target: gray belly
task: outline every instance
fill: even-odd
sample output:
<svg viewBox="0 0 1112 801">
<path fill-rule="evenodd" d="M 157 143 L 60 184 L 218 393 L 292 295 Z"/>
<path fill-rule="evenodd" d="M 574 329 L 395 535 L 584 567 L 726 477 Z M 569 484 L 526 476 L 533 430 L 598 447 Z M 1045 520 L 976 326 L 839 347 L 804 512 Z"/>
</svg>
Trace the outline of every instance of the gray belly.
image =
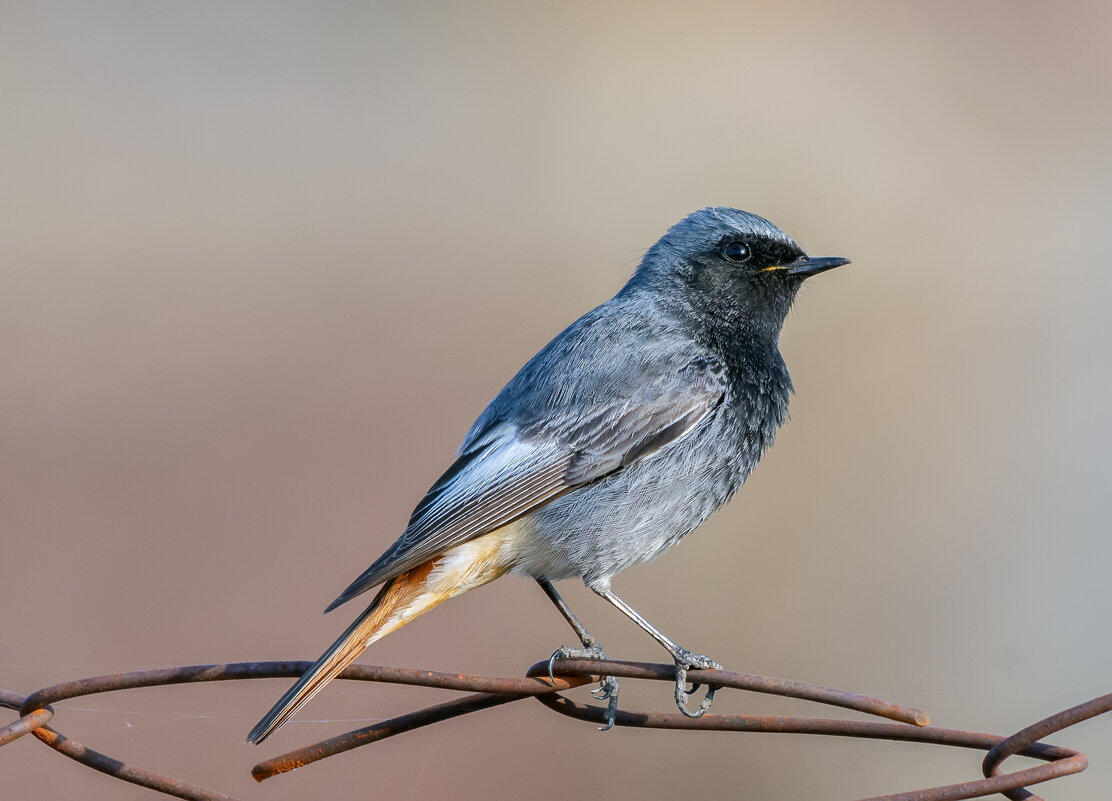
<svg viewBox="0 0 1112 801">
<path fill-rule="evenodd" d="M 768 432 L 749 431 L 738 425 L 728 405 L 724 405 L 687 435 L 610 477 L 556 499 L 523 519 L 530 531 L 518 560 L 516 571 L 553 580 L 580 577 L 589 585 L 605 585 L 612 576 L 631 565 L 656 558 L 706 519 L 736 492 L 771 441 L 775 426 Z"/>
</svg>

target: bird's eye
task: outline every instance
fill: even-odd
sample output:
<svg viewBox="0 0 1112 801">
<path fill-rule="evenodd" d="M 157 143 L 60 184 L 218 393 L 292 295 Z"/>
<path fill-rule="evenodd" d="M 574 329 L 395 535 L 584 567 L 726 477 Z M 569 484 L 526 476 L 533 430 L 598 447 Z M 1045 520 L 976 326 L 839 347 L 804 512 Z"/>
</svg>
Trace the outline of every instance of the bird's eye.
<svg viewBox="0 0 1112 801">
<path fill-rule="evenodd" d="M 737 263 L 745 262 L 750 258 L 751 252 L 749 246 L 742 242 L 735 241 L 725 245 L 722 252 L 724 258 L 730 261 Z"/>
</svg>

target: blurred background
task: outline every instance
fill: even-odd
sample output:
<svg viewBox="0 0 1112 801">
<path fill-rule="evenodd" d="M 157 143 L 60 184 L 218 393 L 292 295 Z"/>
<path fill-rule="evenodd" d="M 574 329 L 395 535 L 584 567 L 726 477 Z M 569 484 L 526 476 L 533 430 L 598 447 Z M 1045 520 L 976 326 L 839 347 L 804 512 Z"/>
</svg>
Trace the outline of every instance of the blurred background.
<svg viewBox="0 0 1112 801">
<path fill-rule="evenodd" d="M 61 680 L 140 668 L 221 661 L 316 657 L 356 612 L 320 610 L 393 540 L 488 398 L 551 336 L 622 286 L 645 249 L 680 216 L 709 204 L 733 205 L 771 218 L 816 255 L 851 256 L 853 265 L 807 284 L 781 340 L 797 389 L 790 423 L 740 496 L 675 551 L 619 576 L 614 588 L 667 633 L 733 668 L 870 692 L 931 710 L 935 724 L 1006 733 L 1111 689 L 1108 591 L 1112 380 L 1108 219 L 1112 193 L 1112 6 L 1001 1 L 978 3 L 469 3 L 4 3 L 0 8 L 0 249 L 0 687 L 25 693 Z M 569 797 L 853 798 L 978 777 L 979 754 L 911 745 L 799 737 L 594 730 L 524 702 L 411 733 L 255 786 L 248 769 L 259 759 L 445 698 L 437 691 L 336 682 L 261 749 L 242 741 L 288 680 L 118 692 L 59 704 L 58 729 L 117 757 L 247 799 Z M 533 583 L 512 577 L 455 600 L 373 647 L 362 661 L 515 676 L 572 635 Z M 28 739 L 0 750 L 5 797 L 155 798 L 71 763 Z M 1092 756 L 1092 768 L 1045 789 L 1056 800 L 1097 799 L 1112 780 L 1112 720 L 1104 717 L 1053 738 Z M 601 600 L 568 581 L 565 596 L 614 657 L 660 661 L 664 652 Z M 722 692 L 717 711 L 828 714 L 815 706 Z M 625 707 L 671 709 L 668 687 L 625 684 Z"/>
</svg>

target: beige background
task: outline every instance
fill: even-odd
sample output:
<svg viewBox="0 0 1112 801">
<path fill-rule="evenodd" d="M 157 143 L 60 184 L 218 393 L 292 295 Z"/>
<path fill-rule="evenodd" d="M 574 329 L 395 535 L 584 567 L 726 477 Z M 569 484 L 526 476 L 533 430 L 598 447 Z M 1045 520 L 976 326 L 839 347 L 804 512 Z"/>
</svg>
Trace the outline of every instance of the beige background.
<svg viewBox="0 0 1112 801">
<path fill-rule="evenodd" d="M 706 204 L 734 204 L 775 220 L 816 255 L 848 255 L 854 264 L 807 286 L 781 342 L 798 390 L 790 424 L 740 497 L 662 561 L 623 573 L 614 586 L 666 632 L 734 668 L 832 684 L 927 707 L 938 724 L 1005 733 L 1109 690 L 1109 455 L 1112 148 L 1109 4 L 973 3 L 391 4 L 258 3 L 0 4 L 0 521 L 0 686 L 25 693 L 59 680 L 134 668 L 228 660 L 315 657 L 354 613 L 319 610 L 389 543 L 486 401 L 552 334 L 619 288 L 646 247 L 681 215 Z M 795 737 L 593 730 L 523 702 L 394 739 L 256 786 L 247 773 L 257 759 L 445 697 L 436 691 L 336 684 L 261 749 L 241 740 L 288 682 L 271 681 L 110 694 L 59 705 L 59 729 L 116 756 L 245 798 L 846 798 L 977 777 L 977 754 L 918 746 Z M 376 646 L 366 661 L 493 674 L 517 675 L 571 634 L 534 585 L 512 577 L 453 602 Z M 28 739 L 0 749 L 0 793 L 6 798 L 154 798 L 78 767 Z M 1045 791 L 1059 801 L 1102 798 L 1112 778 L 1112 719 L 1098 719 L 1054 739 L 1089 752 L 1092 768 Z M 609 607 L 569 582 L 568 598 L 616 657 L 659 660 L 663 652 Z M 815 707 L 723 692 L 720 711 L 824 713 Z M 667 687 L 626 685 L 625 705 L 669 708 Z"/>
</svg>

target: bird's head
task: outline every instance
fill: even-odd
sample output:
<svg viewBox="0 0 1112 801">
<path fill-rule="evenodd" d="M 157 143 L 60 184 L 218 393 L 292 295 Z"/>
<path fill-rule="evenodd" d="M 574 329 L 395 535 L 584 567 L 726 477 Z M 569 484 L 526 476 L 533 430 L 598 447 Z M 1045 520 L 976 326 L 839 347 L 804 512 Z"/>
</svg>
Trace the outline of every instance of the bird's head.
<svg viewBox="0 0 1112 801">
<path fill-rule="evenodd" d="M 846 258 L 810 258 L 796 242 L 769 221 L 748 212 L 726 207 L 710 207 L 692 213 L 675 225 L 647 252 L 631 282 L 631 286 L 643 286 L 659 294 L 665 302 L 689 308 L 693 313 L 756 332 L 767 333 L 775 340 L 800 286 L 806 278 L 848 263 Z"/>
</svg>

